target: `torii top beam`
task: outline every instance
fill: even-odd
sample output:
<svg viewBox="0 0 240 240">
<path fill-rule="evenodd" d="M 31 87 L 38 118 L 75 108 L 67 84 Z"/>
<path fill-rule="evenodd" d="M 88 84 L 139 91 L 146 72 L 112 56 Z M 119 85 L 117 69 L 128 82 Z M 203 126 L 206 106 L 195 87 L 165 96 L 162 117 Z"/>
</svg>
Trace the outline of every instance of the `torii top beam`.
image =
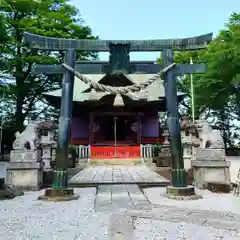
<svg viewBox="0 0 240 240">
<path fill-rule="evenodd" d="M 25 32 L 24 35 L 24 40 L 29 44 L 31 48 L 46 50 L 60 50 L 73 49 L 87 51 L 105 52 L 110 50 L 109 47 L 110 44 L 130 44 L 130 52 L 145 51 L 149 52 L 154 51 L 161 51 L 165 49 L 171 49 L 175 51 L 184 51 L 197 50 L 206 48 L 207 44 L 212 41 L 212 33 L 207 34 L 188 38 L 170 39 L 152 40 L 100 40 L 80 39 L 78 40 L 74 39 L 70 39 L 47 37 L 38 35 Z"/>
</svg>

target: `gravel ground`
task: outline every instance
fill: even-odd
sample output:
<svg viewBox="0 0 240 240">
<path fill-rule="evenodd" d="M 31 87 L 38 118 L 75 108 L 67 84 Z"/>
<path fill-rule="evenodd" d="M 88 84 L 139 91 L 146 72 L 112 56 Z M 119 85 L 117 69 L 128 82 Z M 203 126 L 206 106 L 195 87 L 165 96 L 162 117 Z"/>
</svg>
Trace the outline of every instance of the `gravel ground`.
<svg viewBox="0 0 240 240">
<path fill-rule="evenodd" d="M 25 195 L 11 200 L 0 201 L 0 240 L 89 240 L 98 239 L 102 240 L 107 239 L 112 240 L 119 239 L 130 240 L 130 238 L 115 238 L 109 234 L 109 226 L 112 224 L 111 219 L 112 213 L 119 216 L 127 215 L 132 217 L 133 221 L 132 234 L 132 239 L 145 240 L 156 240 L 167 239 L 171 240 L 182 239 L 199 239 L 203 240 L 222 239 L 230 240 L 235 239 L 240 239 L 240 233 L 233 227 L 240 225 L 239 217 L 240 219 L 240 197 L 236 197 L 231 194 L 215 194 L 205 190 L 199 192 L 203 195 L 203 199 L 197 200 L 182 201 L 170 200 L 164 196 L 165 188 L 154 188 L 144 189 L 144 192 L 153 207 L 148 210 L 141 210 L 145 208 L 125 209 L 121 209 L 117 207 L 109 212 L 96 212 L 94 208 L 94 204 L 96 192 L 95 188 L 82 188 L 74 191 L 81 196 L 78 200 L 74 201 L 59 203 L 44 202 L 36 200 L 38 196 L 42 195 L 45 191 L 31 192 L 26 192 Z M 232 175 L 236 176 L 236 170 L 240 164 L 240 160 L 232 161 Z M 0 163 L 0 177 L 5 175 L 5 163 Z M 192 220 L 189 213 L 197 218 Z M 218 218 L 216 212 L 223 215 Z M 114 232 L 118 232 L 117 228 Z"/>
<path fill-rule="evenodd" d="M 240 214 L 240 196 L 238 197 L 233 195 L 232 193 L 228 194 L 221 194 L 213 193 L 207 190 L 196 190 L 197 193 L 203 196 L 203 199 L 193 200 L 182 201 L 176 200 L 171 200 L 164 196 L 166 192 L 166 188 L 149 188 L 143 190 L 145 194 L 148 199 L 152 204 L 170 206 L 177 206 L 181 208 L 193 209 L 200 210 L 209 210 L 229 212 L 233 213 Z"/>
<path fill-rule="evenodd" d="M 198 223 L 192 224 L 185 220 L 181 213 L 182 218 L 181 222 L 172 220 L 170 212 L 174 213 L 176 218 L 178 215 L 171 208 L 172 206 L 184 208 L 193 208 L 204 209 L 208 206 L 198 208 L 208 203 L 209 199 L 215 200 L 217 202 L 227 203 L 232 197 L 228 195 L 221 197 L 211 193 L 205 193 L 206 199 L 194 201 L 179 201 L 167 200 L 160 194 L 161 190 L 157 188 L 151 189 L 145 189 L 146 194 L 154 204 L 161 204 L 167 207 L 157 209 L 155 218 L 150 218 L 143 214 L 140 216 L 136 216 L 126 209 L 122 209 L 118 211 L 114 211 L 114 215 L 118 215 L 120 217 L 124 215 L 132 216 L 133 224 L 127 228 L 129 232 L 132 228 L 132 238 L 115 238 L 109 234 L 109 226 L 113 224 L 111 218 L 112 213 L 95 212 L 94 208 L 94 204 L 96 192 L 95 188 L 84 188 L 82 189 L 75 189 L 75 192 L 81 196 L 78 200 L 67 202 L 57 203 L 45 202 L 36 200 L 39 195 L 43 194 L 43 191 L 33 192 L 28 192 L 23 196 L 10 200 L 0 201 L 0 240 L 74 240 L 80 240 L 107 239 L 112 240 L 121 239 L 128 240 L 133 239 L 144 240 L 153 240 L 168 239 L 172 240 L 181 239 L 199 239 L 203 240 L 220 239 L 224 239 L 228 240 L 235 239 L 240 239 L 239 233 L 229 229 L 224 229 L 213 227 L 200 226 Z M 169 218 L 159 219 L 159 210 L 166 217 L 169 213 Z M 119 224 L 115 224 L 117 229 L 113 231 L 117 233 Z M 211 203 L 207 208 L 211 210 Z M 240 213 L 240 210 L 236 207 L 236 211 Z M 151 194 L 155 193 L 155 198 Z M 219 210 L 222 210 L 219 205 Z M 138 212 L 145 212 L 141 210 Z"/>
<path fill-rule="evenodd" d="M 157 220 L 141 219 L 137 219 L 135 222 L 135 234 L 134 239 L 143 240 L 161 240 L 165 239 L 170 240 L 184 240 L 182 239 L 191 240 L 235 240 L 240 239 L 240 236 L 225 230 L 218 229 L 207 227 L 203 227 L 192 224 L 180 223 L 170 223 Z"/>
<path fill-rule="evenodd" d="M 80 239 L 84 240 L 97 239 L 102 239 L 100 240 L 108 239 L 108 230 L 107 225 L 110 214 L 98 213 L 94 212 L 95 188 L 84 189 L 76 189 L 75 193 L 82 195 L 78 200 L 74 201 L 59 203 L 53 203 L 40 201 L 36 200 L 39 195 L 43 194 L 43 191 L 37 192 L 29 192 L 24 195 L 26 196 L 18 197 L 12 200 L 4 201 L 0 201 L 0 240 L 33 240 L 37 239 L 42 240 L 75 240 Z"/>
</svg>

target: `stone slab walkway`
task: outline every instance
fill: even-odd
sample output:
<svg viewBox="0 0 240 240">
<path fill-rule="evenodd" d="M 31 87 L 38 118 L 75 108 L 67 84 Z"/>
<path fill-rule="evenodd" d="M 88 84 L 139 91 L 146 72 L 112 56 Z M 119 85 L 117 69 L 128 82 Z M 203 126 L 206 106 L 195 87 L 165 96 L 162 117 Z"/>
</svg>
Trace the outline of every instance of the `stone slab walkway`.
<svg viewBox="0 0 240 240">
<path fill-rule="evenodd" d="M 147 205 L 151 204 L 149 202 L 143 193 L 136 184 L 134 184 L 128 185 L 130 184 L 123 185 L 125 184 L 118 185 L 114 184 L 116 185 L 99 185 L 98 189 L 95 202 L 95 206 L 96 210 L 106 210 L 118 208 L 127 208 L 131 206 L 137 205 L 139 204 Z"/>
<path fill-rule="evenodd" d="M 232 212 L 208 209 L 209 206 L 205 206 L 205 209 L 199 209 L 201 204 L 201 200 L 178 201 L 174 200 L 170 200 L 160 194 L 157 188 L 151 188 L 141 191 L 138 186 L 133 184 L 129 185 L 100 185 L 96 195 L 95 204 L 95 210 L 101 212 L 111 212 L 113 213 L 109 228 L 109 239 L 132 239 L 130 238 L 125 238 L 133 235 L 138 223 L 142 223 L 144 222 L 143 227 L 147 222 L 150 227 L 152 222 L 159 223 L 170 223 L 178 228 L 182 228 L 186 225 L 193 226 L 201 226 L 203 231 L 213 229 L 217 229 L 218 233 L 214 233 L 215 237 L 210 239 L 235 239 L 240 239 L 240 215 Z M 201 230 L 193 233 L 191 240 L 201 236 Z M 190 239 L 183 230 L 181 239 Z M 155 196 L 156 202 L 163 204 L 152 204 L 153 195 Z M 232 233 L 225 238 L 224 231 L 229 231 Z M 155 192 L 157 193 L 150 196 L 146 192 L 148 191 Z M 124 226 L 123 228 L 119 222 L 123 222 Z M 168 228 L 164 230 L 167 236 Z M 139 222 L 137 223 L 134 219 L 139 219 Z M 215 195 L 211 193 L 209 194 L 214 197 Z M 193 205 L 189 209 L 188 205 Z M 219 238 L 219 232 L 222 237 Z M 169 200 L 168 204 L 165 203 Z"/>
<path fill-rule="evenodd" d="M 86 168 L 74 176 L 70 179 L 69 184 L 76 187 L 82 185 L 89 186 L 87 185 L 93 186 L 97 186 L 103 184 L 137 184 L 139 185 L 144 184 L 149 185 L 151 184 L 157 186 L 165 186 L 169 184 L 169 181 L 163 177 L 159 175 L 147 167 L 145 166 L 97 166 L 91 167 Z"/>
</svg>

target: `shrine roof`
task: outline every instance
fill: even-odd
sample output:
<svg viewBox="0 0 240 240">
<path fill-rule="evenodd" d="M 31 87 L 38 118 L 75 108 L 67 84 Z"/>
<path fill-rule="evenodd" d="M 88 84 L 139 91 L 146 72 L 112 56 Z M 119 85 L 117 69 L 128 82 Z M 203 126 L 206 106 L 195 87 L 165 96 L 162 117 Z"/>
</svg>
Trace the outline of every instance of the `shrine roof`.
<svg viewBox="0 0 240 240">
<path fill-rule="evenodd" d="M 88 101 L 89 99 L 89 92 L 84 92 L 90 88 L 90 86 L 89 85 L 84 83 L 76 77 L 75 76 L 74 82 L 74 86 L 73 101 L 76 102 L 81 102 Z M 148 101 L 157 101 L 160 99 L 165 97 L 165 92 L 162 80 L 157 80 L 146 88 L 145 90 L 147 94 L 148 98 Z M 139 84 L 145 82 L 150 78 L 156 75 L 154 74 L 140 74 L 134 73 L 136 74 L 125 74 L 123 75 L 127 78 L 134 84 L 138 83 Z M 104 78 L 106 74 L 84 74 L 84 76 L 90 79 L 95 82 L 99 82 Z M 46 99 L 49 96 L 60 98 L 62 93 L 62 89 L 58 89 L 58 90 L 47 92 L 43 95 L 46 95 Z M 96 93 L 97 95 L 99 100 L 104 96 L 109 95 L 109 93 L 102 92 L 98 92 Z M 182 96 L 187 94 L 182 92 L 178 92 L 178 96 Z M 135 96 L 138 100 L 138 92 L 134 92 L 134 98 Z"/>
</svg>

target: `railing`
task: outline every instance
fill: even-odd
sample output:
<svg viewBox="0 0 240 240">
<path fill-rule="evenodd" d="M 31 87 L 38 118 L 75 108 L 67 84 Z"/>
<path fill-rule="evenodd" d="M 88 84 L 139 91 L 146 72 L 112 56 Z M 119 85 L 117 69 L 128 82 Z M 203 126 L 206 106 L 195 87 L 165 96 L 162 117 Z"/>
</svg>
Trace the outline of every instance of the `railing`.
<svg viewBox="0 0 240 240">
<path fill-rule="evenodd" d="M 150 144 L 146 145 L 141 145 L 141 158 L 152 158 L 153 156 L 153 154 L 155 146 Z"/>
<path fill-rule="evenodd" d="M 115 146 L 117 147 L 111 146 L 91 146 L 90 155 L 90 159 L 98 159 L 125 158 L 139 158 L 141 157 L 140 146 Z"/>
<path fill-rule="evenodd" d="M 77 156 L 79 160 L 79 161 L 89 159 L 90 155 L 90 146 L 89 146 L 80 145 L 76 147 L 77 155 Z"/>
<path fill-rule="evenodd" d="M 108 159 L 113 158 L 141 158 L 145 159 L 148 158 L 152 158 L 153 156 L 155 146 L 153 145 L 147 144 L 149 145 L 133 146 L 119 146 L 115 147 L 113 146 L 92 146 L 80 145 L 76 147 L 77 154 L 79 161 L 83 160 L 100 158 L 99 159 L 104 158 Z"/>
</svg>

